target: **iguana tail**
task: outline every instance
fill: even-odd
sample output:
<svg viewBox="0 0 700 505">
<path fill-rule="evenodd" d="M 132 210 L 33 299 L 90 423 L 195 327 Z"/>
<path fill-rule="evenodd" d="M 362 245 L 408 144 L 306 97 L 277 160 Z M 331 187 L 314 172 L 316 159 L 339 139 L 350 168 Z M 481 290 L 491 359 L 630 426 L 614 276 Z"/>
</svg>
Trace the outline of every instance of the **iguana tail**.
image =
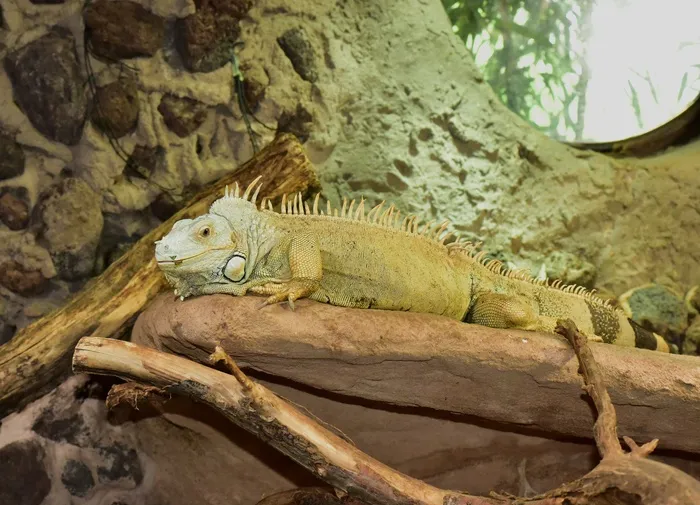
<svg viewBox="0 0 700 505">
<path fill-rule="evenodd" d="M 551 281 L 534 278 L 523 270 L 508 270 L 499 260 L 487 259 L 485 251 L 478 251 L 472 243 L 458 243 L 448 246 L 455 260 L 463 259 L 462 270 L 470 273 L 475 279 L 470 306 L 463 321 L 495 328 L 510 328 L 553 333 L 560 319 L 571 319 L 582 333 L 591 339 L 617 345 L 669 352 L 669 346 L 663 338 L 629 319 L 623 311 L 585 288 L 577 285 L 564 285 L 560 280 Z"/>
</svg>

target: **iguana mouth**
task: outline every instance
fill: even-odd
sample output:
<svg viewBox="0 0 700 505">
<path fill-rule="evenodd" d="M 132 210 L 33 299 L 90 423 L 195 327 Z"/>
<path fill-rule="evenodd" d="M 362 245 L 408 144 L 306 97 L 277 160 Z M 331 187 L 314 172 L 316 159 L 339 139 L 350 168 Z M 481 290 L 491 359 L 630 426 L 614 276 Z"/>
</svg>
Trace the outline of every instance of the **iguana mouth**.
<svg viewBox="0 0 700 505">
<path fill-rule="evenodd" d="M 228 247 L 223 246 L 221 247 L 207 249 L 195 254 L 185 257 L 181 257 L 179 258 L 175 256 L 169 256 L 172 259 L 169 260 L 156 258 L 157 264 L 160 265 L 172 265 L 177 266 L 186 261 L 194 259 L 210 252 L 220 250 L 224 250 L 228 248 Z M 167 254 L 164 254 L 164 256 L 168 256 Z"/>
</svg>

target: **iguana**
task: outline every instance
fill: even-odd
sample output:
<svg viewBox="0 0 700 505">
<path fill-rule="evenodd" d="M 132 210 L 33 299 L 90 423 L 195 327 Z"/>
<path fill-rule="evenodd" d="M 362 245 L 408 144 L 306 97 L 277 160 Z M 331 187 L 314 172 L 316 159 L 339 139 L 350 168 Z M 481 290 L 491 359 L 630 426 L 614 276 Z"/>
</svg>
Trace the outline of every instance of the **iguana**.
<svg viewBox="0 0 700 505">
<path fill-rule="evenodd" d="M 220 293 L 240 296 L 251 293 L 269 296 L 262 305 L 286 301 L 294 310 L 294 301 L 305 297 L 339 306 L 433 313 L 462 321 L 497 328 L 513 328 L 553 333 L 559 318 L 571 318 L 583 333 L 593 340 L 669 352 L 669 347 L 662 338 L 629 320 L 622 312 L 583 287 L 536 279 L 523 271 L 506 269 L 499 260 L 485 260 L 486 252 L 478 250 L 478 245 L 460 240 L 445 242 L 453 234 L 446 232 L 449 222 L 421 225 L 415 216 L 401 217 L 394 205 L 384 206 L 384 202 L 365 212 L 364 198 L 357 205 L 344 199 L 340 210 L 327 203 L 325 212 L 319 208 L 319 194 L 309 205 L 299 193 L 290 199 L 284 195 L 278 212 L 267 198 L 256 204 L 261 185 L 259 176 L 242 192 L 238 185 L 212 204 L 208 213 L 196 218 L 177 221 L 170 232 L 156 243 L 155 256 L 159 267 L 179 297 Z"/>
</svg>

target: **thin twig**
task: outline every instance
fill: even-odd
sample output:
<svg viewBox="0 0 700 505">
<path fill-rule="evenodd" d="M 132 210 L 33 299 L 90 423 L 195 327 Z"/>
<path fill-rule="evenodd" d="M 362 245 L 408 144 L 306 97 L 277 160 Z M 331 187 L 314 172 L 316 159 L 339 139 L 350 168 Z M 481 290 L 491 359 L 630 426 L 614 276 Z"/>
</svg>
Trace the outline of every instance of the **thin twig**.
<svg viewBox="0 0 700 505">
<path fill-rule="evenodd" d="M 572 346 L 580 364 L 582 376 L 585 384 L 583 388 L 592 399 L 595 405 L 598 415 L 594 427 L 594 434 L 598 449 L 602 458 L 624 454 L 617 435 L 617 421 L 616 414 L 603 380 L 602 375 L 588 345 L 586 337 L 580 333 L 574 323 L 569 319 L 558 321 L 556 331 L 567 339 Z"/>
</svg>

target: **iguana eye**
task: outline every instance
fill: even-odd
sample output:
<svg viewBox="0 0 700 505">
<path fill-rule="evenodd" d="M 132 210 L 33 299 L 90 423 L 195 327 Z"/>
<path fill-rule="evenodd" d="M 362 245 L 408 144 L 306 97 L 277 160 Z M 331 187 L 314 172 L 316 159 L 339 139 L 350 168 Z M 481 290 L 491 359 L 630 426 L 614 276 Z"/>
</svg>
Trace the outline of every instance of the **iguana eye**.
<svg viewBox="0 0 700 505">
<path fill-rule="evenodd" d="M 209 226 L 205 226 L 200 229 L 199 234 L 201 237 L 206 238 L 210 236 L 211 234 L 211 227 Z"/>
</svg>

